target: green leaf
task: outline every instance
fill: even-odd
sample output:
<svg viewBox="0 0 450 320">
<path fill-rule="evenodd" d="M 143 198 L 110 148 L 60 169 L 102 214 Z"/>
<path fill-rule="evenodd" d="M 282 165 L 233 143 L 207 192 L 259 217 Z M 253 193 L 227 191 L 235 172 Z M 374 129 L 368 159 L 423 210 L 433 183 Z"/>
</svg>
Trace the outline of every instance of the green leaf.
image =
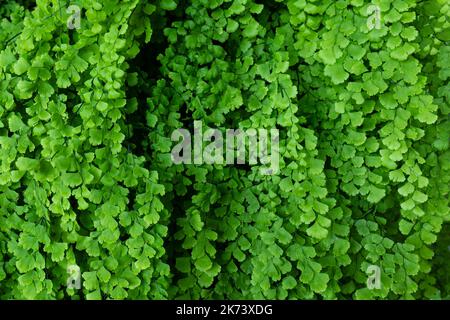
<svg viewBox="0 0 450 320">
<path fill-rule="evenodd" d="M 195 261 L 195 267 L 199 270 L 204 272 L 208 270 L 212 267 L 212 263 L 209 257 L 205 255 L 206 256 L 204 256 L 200 258 Z"/>
<path fill-rule="evenodd" d="M 276 236 L 279 242 L 283 244 L 288 244 L 291 242 L 292 238 L 291 234 L 290 234 L 283 228 L 278 228 L 276 232 Z"/>
<path fill-rule="evenodd" d="M 315 222 L 312 227 L 308 228 L 307 231 L 308 236 L 310 236 L 317 239 L 322 239 L 326 238 L 328 234 L 328 230 L 319 225 L 319 223 L 317 222 Z"/>
<path fill-rule="evenodd" d="M 389 171 L 389 177 L 391 181 L 398 182 L 404 182 L 406 179 L 402 171 L 400 170 Z"/>
<path fill-rule="evenodd" d="M 31 171 L 39 167 L 39 160 L 23 157 L 19 157 L 16 162 L 16 165 L 19 170 L 24 171 Z"/>
<path fill-rule="evenodd" d="M 342 65 L 340 64 L 336 64 L 332 65 L 327 65 L 324 70 L 325 75 L 329 76 L 334 84 L 338 84 L 342 83 L 346 80 L 348 79 L 349 75 L 344 69 Z"/>
<path fill-rule="evenodd" d="M 395 109 L 398 105 L 398 104 L 394 97 L 392 93 L 385 93 L 381 95 L 380 96 L 380 101 L 383 106 L 388 109 Z"/>
<path fill-rule="evenodd" d="M 173 0 L 161 0 L 160 5 L 160 7 L 164 10 L 169 10 L 167 11 L 175 10 L 177 6 L 177 3 Z"/>
<path fill-rule="evenodd" d="M 19 272 L 24 273 L 28 272 L 34 269 L 36 264 L 34 259 L 32 255 L 30 254 L 25 254 L 19 258 L 16 262 L 16 266 Z"/>
<path fill-rule="evenodd" d="M 0 67 L 6 68 L 7 67 L 15 61 L 16 61 L 16 59 L 10 48 L 8 48 L 1 52 L 0 53 Z"/>
<path fill-rule="evenodd" d="M 8 122 L 9 129 L 13 132 L 17 132 L 26 129 L 27 127 L 23 122 L 17 115 L 13 114 L 9 117 Z"/>
<path fill-rule="evenodd" d="M 251 38 L 256 37 L 259 31 L 259 25 L 256 21 L 252 19 L 247 25 L 243 31 L 242 34 L 244 37 Z"/>
<path fill-rule="evenodd" d="M 377 203 L 380 201 L 385 197 L 386 193 L 384 189 L 382 189 L 378 188 L 373 185 L 372 184 L 369 188 L 369 195 L 367 199 L 369 202 L 373 203 Z"/>
<path fill-rule="evenodd" d="M 297 244 L 293 244 L 288 248 L 287 253 L 288 257 L 292 259 L 293 260 L 300 260 L 302 257 L 302 248 L 301 246 Z"/>
<path fill-rule="evenodd" d="M 67 243 L 53 243 L 51 247 L 52 260 L 56 262 L 59 262 L 63 260 L 64 258 L 65 250 L 66 250 L 68 246 Z"/>
<path fill-rule="evenodd" d="M 97 110 L 100 110 L 98 111 L 103 112 L 107 110 L 108 108 L 108 104 L 106 102 L 102 101 L 98 102 L 96 106 Z"/>
<path fill-rule="evenodd" d="M 20 57 L 13 66 L 13 72 L 17 75 L 21 75 L 26 72 L 27 72 L 30 67 L 30 66 L 27 60 L 26 60 L 22 57 Z"/>
<path fill-rule="evenodd" d="M 364 289 L 358 289 L 355 293 L 355 298 L 358 300 L 372 300 L 373 298 L 373 291 L 367 288 L 362 288 Z"/>
<path fill-rule="evenodd" d="M 405 197 L 414 192 L 415 188 L 414 187 L 411 183 L 407 182 L 402 187 L 398 189 L 398 191 L 402 196 L 406 196 Z"/>
<path fill-rule="evenodd" d="M 314 291 L 319 293 L 324 291 L 326 290 L 329 279 L 329 278 L 328 274 L 320 273 L 316 273 L 312 281 L 310 282 L 311 288 Z"/>
<path fill-rule="evenodd" d="M 338 256 L 346 254 L 350 247 L 350 242 L 344 239 L 339 238 L 334 242 L 334 246 L 333 249 L 334 255 Z"/>
<path fill-rule="evenodd" d="M 102 298 L 100 290 L 96 290 L 87 294 L 86 295 L 86 300 L 102 300 Z"/>
<path fill-rule="evenodd" d="M 413 193 L 413 200 L 419 203 L 423 203 L 427 201 L 428 200 L 428 196 L 425 194 L 417 190 Z"/>
<path fill-rule="evenodd" d="M 291 276 L 287 276 L 289 277 L 284 278 L 282 282 L 282 287 L 286 290 L 294 289 L 296 287 L 297 283 L 297 281 Z"/>
<path fill-rule="evenodd" d="M 109 282 L 111 278 L 111 274 L 106 268 L 102 267 L 97 271 L 97 276 L 100 281 L 104 283 L 108 283 Z"/>
<path fill-rule="evenodd" d="M 404 219 L 401 219 L 399 223 L 399 229 L 403 235 L 408 235 L 410 232 L 414 224 Z"/>
<path fill-rule="evenodd" d="M 415 206 L 415 204 L 413 200 L 411 199 L 409 199 L 401 203 L 401 208 L 405 210 L 412 210 Z"/>
<path fill-rule="evenodd" d="M 98 284 L 97 273 L 94 271 L 90 271 L 92 272 L 84 272 L 83 275 L 84 283 L 83 281 L 83 286 L 88 290 L 94 290 L 98 288 Z"/>
<path fill-rule="evenodd" d="M 413 46 L 408 43 L 406 43 L 402 46 L 398 47 L 395 49 L 391 51 L 390 56 L 395 59 L 398 60 L 403 61 L 407 59 L 409 55 L 413 53 L 415 50 Z"/>
</svg>

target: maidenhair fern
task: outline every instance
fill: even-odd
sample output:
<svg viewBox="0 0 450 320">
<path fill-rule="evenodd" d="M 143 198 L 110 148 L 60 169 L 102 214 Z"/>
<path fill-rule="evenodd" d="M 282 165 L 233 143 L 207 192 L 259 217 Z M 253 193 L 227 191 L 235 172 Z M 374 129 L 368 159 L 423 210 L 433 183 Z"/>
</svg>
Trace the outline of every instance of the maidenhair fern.
<svg viewBox="0 0 450 320">
<path fill-rule="evenodd" d="M 0 6 L 0 299 L 448 299 L 450 294 L 449 270 L 450 100 L 450 4 L 445 0 L 286 0 L 246 0 L 142 1 L 138 0 L 70 1 L 55 0 L 10 1 Z M 195 120 L 207 128 L 278 129 L 280 134 L 280 171 L 272 175 L 261 175 L 261 165 L 175 164 L 171 158 L 171 132 L 182 127 L 191 130 Z M 79 267 L 81 288 L 68 287 L 68 269 Z M 366 286 L 370 267 L 380 268 L 380 287 Z M 73 12 L 66 9 L 71 5 L 78 9 L 79 27 L 68 23 Z M 377 25 L 368 23 L 377 14 Z"/>
</svg>

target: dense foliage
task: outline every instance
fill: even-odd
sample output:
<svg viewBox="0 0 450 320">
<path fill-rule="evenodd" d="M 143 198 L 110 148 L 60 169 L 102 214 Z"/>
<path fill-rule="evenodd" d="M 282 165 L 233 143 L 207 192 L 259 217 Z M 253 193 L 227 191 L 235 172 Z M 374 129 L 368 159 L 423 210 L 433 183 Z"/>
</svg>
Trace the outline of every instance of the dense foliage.
<svg viewBox="0 0 450 320">
<path fill-rule="evenodd" d="M 450 129 L 450 3 L 446 0 L 195 0 L 189 1 L 95 0 L 38 0 L 34 1 L 4 0 L 0 7 L 0 298 L 5 299 L 214 299 L 450 299 L 450 211 L 449 207 L 450 159 L 449 143 Z M 206 127 L 280 129 L 280 172 L 275 175 L 261 175 L 257 165 L 174 165 L 170 158 L 172 131 L 179 128 L 191 128 L 194 120 L 201 120 Z M 67 266 L 78 265 L 82 273 L 82 289 L 67 288 Z M 381 267 L 381 289 L 370 289 L 366 287 L 368 265 Z M 81 27 L 76 29 L 67 28 L 69 4 L 81 7 Z M 380 8 L 381 27 L 368 30 L 369 5 Z"/>
</svg>

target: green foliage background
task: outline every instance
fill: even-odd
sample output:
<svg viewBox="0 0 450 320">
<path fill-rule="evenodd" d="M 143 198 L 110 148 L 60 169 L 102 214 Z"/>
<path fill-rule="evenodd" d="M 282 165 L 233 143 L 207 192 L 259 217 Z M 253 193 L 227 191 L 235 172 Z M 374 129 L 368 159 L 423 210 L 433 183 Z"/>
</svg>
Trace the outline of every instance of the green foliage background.
<svg viewBox="0 0 450 320">
<path fill-rule="evenodd" d="M 437 299 L 450 299 L 449 121 L 450 99 L 450 3 L 445 0 L 256 0 L 143 1 L 139 0 L 40 0 L 34 1 L 2 0 L 0 10 L 0 298 L 5 299 Z M 170 159 L 172 130 L 191 126 L 194 120 L 202 120 L 206 126 L 228 128 L 276 128 L 280 129 L 281 171 L 277 176 L 260 176 L 258 166 L 174 165 Z M 67 266 L 77 264 L 82 270 L 82 289 L 67 289 Z M 372 3 L 380 7 L 382 29 L 367 30 L 367 8 Z M 68 30 L 66 7 L 74 4 L 82 8 L 80 29 Z M 369 290 L 366 286 L 368 265 L 381 267 L 381 289 Z"/>
</svg>

